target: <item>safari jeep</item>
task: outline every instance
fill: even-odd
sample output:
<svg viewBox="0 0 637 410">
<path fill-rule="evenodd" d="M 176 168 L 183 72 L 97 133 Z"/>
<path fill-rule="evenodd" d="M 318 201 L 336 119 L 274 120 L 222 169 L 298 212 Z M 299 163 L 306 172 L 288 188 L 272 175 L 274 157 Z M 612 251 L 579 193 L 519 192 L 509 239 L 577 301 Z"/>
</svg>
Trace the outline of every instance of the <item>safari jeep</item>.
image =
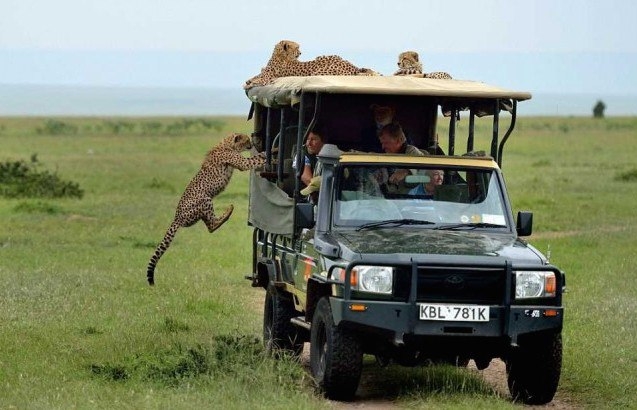
<svg viewBox="0 0 637 410">
<path fill-rule="evenodd" d="M 535 405 L 552 401 L 561 373 L 564 274 L 522 238 L 532 234 L 532 212 L 518 211 L 515 219 L 501 170 L 504 145 L 515 127 L 518 102 L 531 98 L 530 93 L 505 90 L 478 82 L 408 77 L 317 76 L 279 78 L 272 84 L 247 90 L 256 146 L 267 151 L 266 167 L 251 173 L 248 224 L 253 227 L 252 272 L 247 277 L 253 286 L 265 289 L 263 336 L 268 351 L 300 354 L 305 342 L 309 342 L 311 373 L 318 386 L 328 399 L 347 400 L 354 398 L 361 376 L 364 355 L 375 355 L 380 364 L 395 363 L 406 366 L 442 364 L 465 366 L 472 359 L 479 370 L 486 368 L 495 357 L 505 361 L 508 384 L 512 399 Z M 423 156 L 361 152 L 361 131 L 372 122 L 371 104 L 391 105 L 411 144 L 422 150 Z M 292 167 L 292 162 L 303 164 L 303 144 L 309 129 L 319 122 L 329 129 L 329 140 L 317 157 L 323 167 L 314 200 L 302 194 L 301 170 Z M 429 182 L 434 171 L 445 175 L 442 183 L 429 196 L 415 188 Z M 400 186 L 390 186 L 385 175 L 401 170 L 406 176 Z"/>
</svg>

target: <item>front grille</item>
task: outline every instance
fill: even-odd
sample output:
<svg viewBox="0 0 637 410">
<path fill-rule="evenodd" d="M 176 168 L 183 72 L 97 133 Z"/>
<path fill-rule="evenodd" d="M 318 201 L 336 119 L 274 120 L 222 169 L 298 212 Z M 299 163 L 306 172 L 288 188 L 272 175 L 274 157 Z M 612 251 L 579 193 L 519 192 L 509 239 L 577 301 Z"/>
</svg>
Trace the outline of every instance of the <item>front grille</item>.
<svg viewBox="0 0 637 410">
<path fill-rule="evenodd" d="M 416 296 L 418 302 L 462 303 L 481 304 L 502 304 L 505 296 L 506 280 L 506 274 L 505 269 L 489 268 L 439 267 L 426 267 L 420 266 L 417 272 L 417 289 Z M 396 279 L 394 296 L 401 299 L 409 297 L 410 281 L 410 275 L 405 271 Z"/>
</svg>

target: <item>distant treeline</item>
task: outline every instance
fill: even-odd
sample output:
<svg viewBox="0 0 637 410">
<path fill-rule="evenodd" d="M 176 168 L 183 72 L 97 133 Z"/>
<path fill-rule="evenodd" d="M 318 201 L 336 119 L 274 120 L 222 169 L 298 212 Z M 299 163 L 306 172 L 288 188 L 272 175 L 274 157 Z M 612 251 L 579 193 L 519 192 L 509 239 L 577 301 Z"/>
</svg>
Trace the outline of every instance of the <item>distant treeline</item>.
<svg viewBox="0 0 637 410">
<path fill-rule="evenodd" d="M 135 135 L 157 135 L 155 134 L 170 135 L 195 134 L 210 131 L 220 132 L 225 125 L 224 121 L 212 119 L 195 118 L 195 119 L 184 118 L 172 121 L 140 120 L 136 121 L 119 119 L 117 120 L 101 120 L 82 124 L 55 119 L 48 119 L 40 126 L 35 129 L 36 134 L 49 135 L 99 134 L 124 135 L 128 134 Z"/>
</svg>

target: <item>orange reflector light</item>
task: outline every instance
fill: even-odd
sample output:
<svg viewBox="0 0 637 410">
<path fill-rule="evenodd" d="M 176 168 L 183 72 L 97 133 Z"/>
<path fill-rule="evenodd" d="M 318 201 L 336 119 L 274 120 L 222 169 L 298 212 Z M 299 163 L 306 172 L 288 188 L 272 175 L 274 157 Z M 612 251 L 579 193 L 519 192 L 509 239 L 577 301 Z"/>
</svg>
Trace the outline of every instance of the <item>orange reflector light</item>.
<svg viewBox="0 0 637 410">
<path fill-rule="evenodd" d="M 366 305 L 362 304 L 350 304 L 349 307 L 350 310 L 356 312 L 362 312 L 367 310 L 367 309 Z"/>
<path fill-rule="evenodd" d="M 545 277 L 545 292 L 546 296 L 555 296 L 556 292 L 556 279 L 554 274 L 550 274 Z"/>
<path fill-rule="evenodd" d="M 352 288 L 356 288 L 358 283 L 357 276 L 357 270 L 353 269 L 351 273 L 350 279 L 350 283 Z M 340 281 L 343 282 L 345 281 L 345 269 L 340 269 Z"/>
<path fill-rule="evenodd" d="M 358 284 L 358 273 L 356 269 L 353 269 L 351 273 L 350 283 L 352 287 L 353 288 L 357 288 Z"/>
<path fill-rule="evenodd" d="M 557 310 L 553 309 L 546 309 L 544 312 L 544 316 L 547 317 L 554 317 L 558 316 L 559 312 Z"/>
</svg>

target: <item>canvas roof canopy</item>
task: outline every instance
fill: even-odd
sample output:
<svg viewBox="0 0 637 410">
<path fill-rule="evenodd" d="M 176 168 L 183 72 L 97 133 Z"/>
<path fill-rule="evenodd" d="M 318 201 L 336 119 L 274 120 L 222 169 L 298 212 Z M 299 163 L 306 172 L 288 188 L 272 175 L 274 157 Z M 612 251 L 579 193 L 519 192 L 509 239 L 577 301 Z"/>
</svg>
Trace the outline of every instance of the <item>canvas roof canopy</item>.
<svg viewBox="0 0 637 410">
<path fill-rule="evenodd" d="M 422 78 L 407 76 L 319 76 L 297 77 L 280 77 L 269 85 L 251 88 L 245 92 L 249 99 L 266 107 L 274 107 L 294 105 L 298 103 L 302 92 L 314 92 L 340 94 L 360 94 L 422 96 L 449 98 L 491 99 L 505 99 L 519 101 L 531 99 L 531 93 L 505 89 L 475 81 L 461 80 L 449 80 Z"/>
</svg>

